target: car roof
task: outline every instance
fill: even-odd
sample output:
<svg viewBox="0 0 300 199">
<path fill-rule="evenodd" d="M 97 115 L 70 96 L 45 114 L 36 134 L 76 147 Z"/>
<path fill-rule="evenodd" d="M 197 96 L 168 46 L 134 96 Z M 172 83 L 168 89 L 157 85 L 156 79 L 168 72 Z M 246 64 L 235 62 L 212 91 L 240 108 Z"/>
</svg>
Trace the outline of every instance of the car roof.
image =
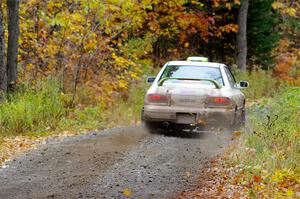
<svg viewBox="0 0 300 199">
<path fill-rule="evenodd" d="M 210 67 L 215 67 L 219 68 L 221 66 L 225 64 L 210 62 L 192 61 L 171 61 L 166 64 L 168 65 L 173 65 L 178 66 L 176 65 L 192 66 L 201 66 L 199 67 L 203 66 Z"/>
</svg>

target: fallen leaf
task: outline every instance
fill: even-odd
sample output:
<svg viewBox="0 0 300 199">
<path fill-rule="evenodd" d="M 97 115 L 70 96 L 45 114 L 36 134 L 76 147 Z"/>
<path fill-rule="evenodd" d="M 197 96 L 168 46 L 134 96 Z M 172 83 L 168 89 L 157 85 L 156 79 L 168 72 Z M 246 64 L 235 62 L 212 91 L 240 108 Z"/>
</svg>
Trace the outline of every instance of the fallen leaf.
<svg viewBox="0 0 300 199">
<path fill-rule="evenodd" d="M 233 131 L 233 135 L 237 137 L 241 136 L 241 132 L 239 131 L 235 131 L 234 133 Z"/>
<path fill-rule="evenodd" d="M 259 183 L 262 181 L 262 177 L 260 176 L 258 176 L 254 175 L 253 178 L 254 182 Z"/>
<path fill-rule="evenodd" d="M 190 172 L 186 172 L 186 176 L 189 177 L 191 176 L 191 173 Z"/>
<path fill-rule="evenodd" d="M 131 198 L 132 192 L 129 188 L 125 188 L 123 191 L 123 194 L 124 196 L 129 198 L 130 196 Z"/>
</svg>

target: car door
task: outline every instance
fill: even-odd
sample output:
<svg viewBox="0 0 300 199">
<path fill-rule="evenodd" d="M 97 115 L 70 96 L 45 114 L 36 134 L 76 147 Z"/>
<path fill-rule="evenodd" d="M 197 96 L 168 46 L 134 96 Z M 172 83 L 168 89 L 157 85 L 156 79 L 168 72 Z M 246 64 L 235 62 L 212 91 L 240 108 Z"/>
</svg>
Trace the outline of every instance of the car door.
<svg viewBox="0 0 300 199">
<path fill-rule="evenodd" d="M 225 72 L 227 77 L 232 91 L 232 95 L 235 102 L 237 106 L 238 110 L 240 110 L 244 108 L 245 102 L 245 97 L 244 95 L 236 85 L 236 81 L 232 73 L 228 67 L 226 65 L 225 67 Z"/>
</svg>

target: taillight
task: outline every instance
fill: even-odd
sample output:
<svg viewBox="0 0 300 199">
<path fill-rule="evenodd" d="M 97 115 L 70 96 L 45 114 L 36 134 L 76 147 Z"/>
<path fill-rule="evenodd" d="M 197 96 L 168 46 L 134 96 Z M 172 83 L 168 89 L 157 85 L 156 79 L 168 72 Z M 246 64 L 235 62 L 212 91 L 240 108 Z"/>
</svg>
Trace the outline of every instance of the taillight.
<svg viewBox="0 0 300 199">
<path fill-rule="evenodd" d="M 168 101 L 168 96 L 159 94 L 150 94 L 147 96 L 148 102 L 153 103 L 168 103 L 169 99 Z"/>
<path fill-rule="evenodd" d="M 208 97 L 207 102 L 207 106 L 210 107 L 230 107 L 232 106 L 232 102 L 230 98 L 226 97 Z"/>
</svg>

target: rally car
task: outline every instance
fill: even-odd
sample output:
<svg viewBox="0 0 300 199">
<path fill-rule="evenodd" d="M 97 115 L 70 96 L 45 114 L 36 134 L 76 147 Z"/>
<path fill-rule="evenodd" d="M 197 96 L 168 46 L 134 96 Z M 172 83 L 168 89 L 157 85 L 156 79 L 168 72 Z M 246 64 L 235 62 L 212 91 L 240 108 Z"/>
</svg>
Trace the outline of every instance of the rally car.
<svg viewBox="0 0 300 199">
<path fill-rule="evenodd" d="M 243 125 L 245 121 L 245 97 L 240 89 L 248 87 L 249 83 L 245 81 L 237 83 L 231 71 L 225 64 L 209 62 L 207 58 L 203 57 L 190 57 L 185 61 L 171 61 L 165 64 L 156 77 L 148 77 L 148 83 L 152 84 L 146 94 L 144 104 L 142 111 L 142 123 L 151 131 L 155 131 L 157 128 L 169 130 L 196 129 L 204 129 L 221 126 L 226 127 L 235 127 Z"/>
</svg>

